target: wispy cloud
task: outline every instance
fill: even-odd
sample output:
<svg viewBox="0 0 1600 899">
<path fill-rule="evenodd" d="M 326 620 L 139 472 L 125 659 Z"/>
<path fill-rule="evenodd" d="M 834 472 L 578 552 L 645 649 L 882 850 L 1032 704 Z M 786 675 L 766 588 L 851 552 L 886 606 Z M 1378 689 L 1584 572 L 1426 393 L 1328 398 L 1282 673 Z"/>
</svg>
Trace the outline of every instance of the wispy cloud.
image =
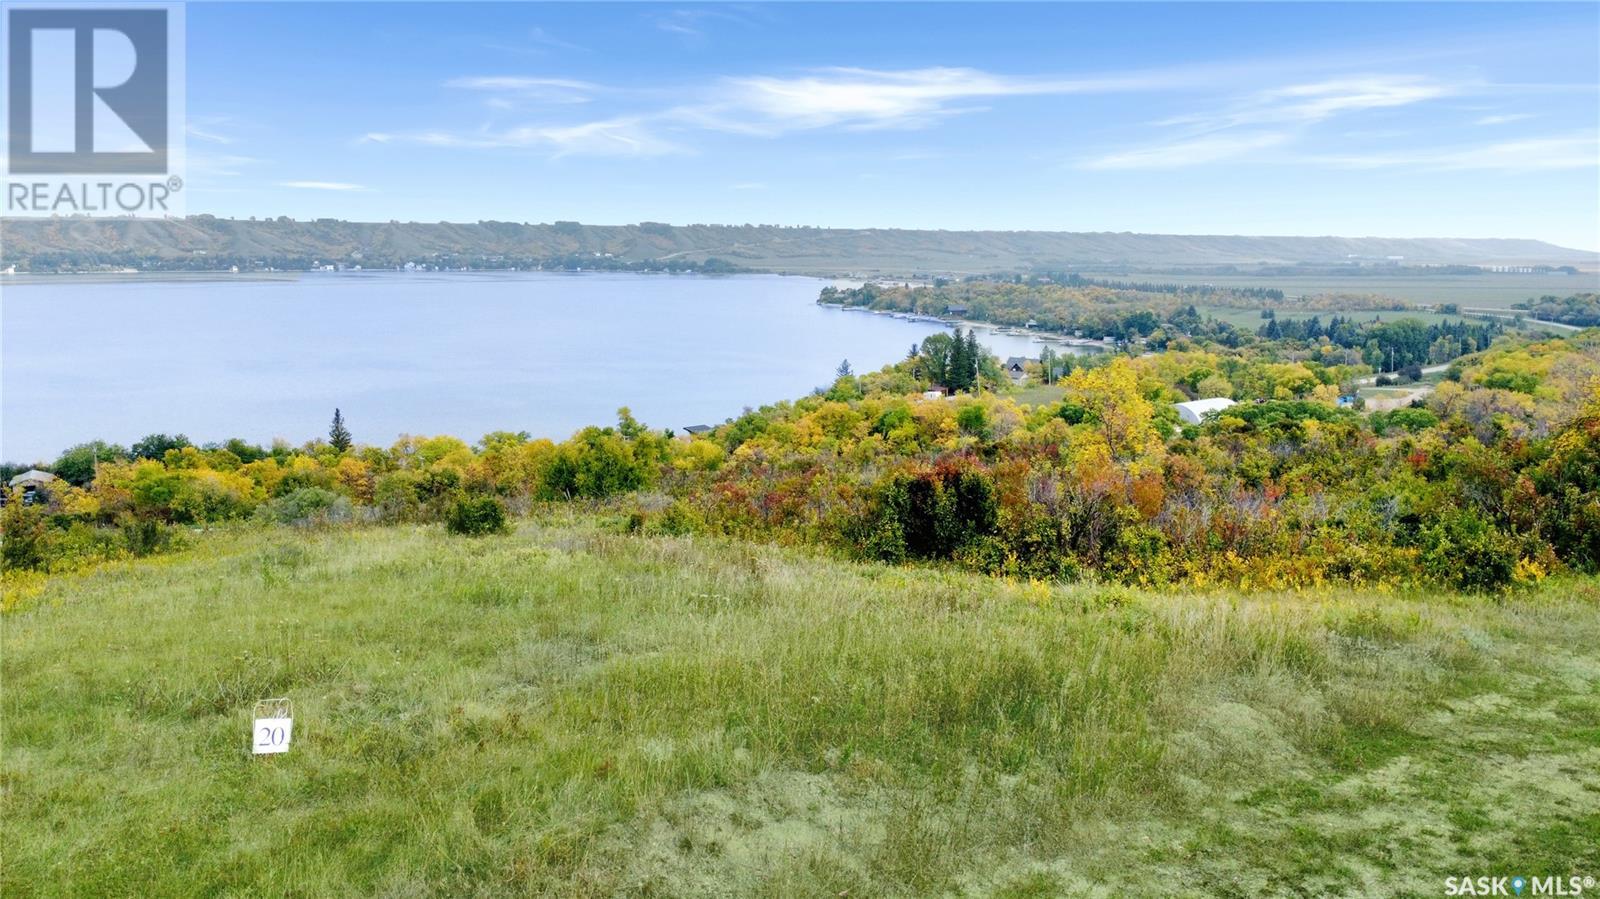
<svg viewBox="0 0 1600 899">
<path fill-rule="evenodd" d="M 284 181 L 278 182 L 278 186 L 287 188 L 326 191 L 350 192 L 370 190 L 366 187 L 355 183 L 324 181 L 305 180 L 303 181 Z"/>
<path fill-rule="evenodd" d="M 235 142 L 232 137 L 210 130 L 201 125 L 191 122 L 186 125 L 186 136 L 207 142 L 226 145 Z"/>
<path fill-rule="evenodd" d="M 1549 136 L 1499 142 L 1478 146 L 1453 148 L 1441 150 L 1418 149 L 1373 153 L 1313 157 L 1317 161 L 1344 168 L 1369 169 L 1397 167 L 1415 167 L 1439 170 L 1491 170 L 1519 172 L 1600 167 L 1600 137 L 1587 133 L 1562 136 Z"/>
<path fill-rule="evenodd" d="M 1319 80 L 1252 92 L 1211 109 L 1170 117 L 1153 123 L 1167 132 L 1145 146 L 1113 151 L 1081 162 L 1080 168 L 1097 169 L 1175 168 L 1215 163 L 1249 156 L 1263 150 L 1287 146 L 1314 126 L 1340 116 L 1380 109 L 1401 107 L 1452 96 L 1464 87 L 1414 75 L 1369 75 Z"/>
<path fill-rule="evenodd" d="M 752 8 L 740 7 L 738 13 L 729 8 L 697 7 L 676 9 L 650 16 L 657 29 L 681 39 L 690 46 L 703 45 L 706 41 L 711 24 L 715 22 L 726 22 L 748 27 L 755 23 L 743 13 L 751 12 Z"/>
<path fill-rule="evenodd" d="M 1220 118 L 1228 126 L 1268 123 L 1317 123 L 1342 114 L 1410 105 L 1453 95 L 1463 88 L 1420 76 L 1404 75 L 1380 75 L 1354 78 L 1339 78 L 1289 86 L 1260 92 Z"/>
<path fill-rule="evenodd" d="M 556 157 L 572 155 L 619 156 L 654 156 L 686 152 L 684 148 L 656 134 L 639 118 L 619 117 L 569 125 L 523 126 L 497 130 L 487 129 L 465 133 L 434 131 L 403 133 L 372 132 L 364 136 L 363 141 L 373 143 L 411 143 L 431 146 L 477 149 L 499 149 L 504 148 L 546 150 Z"/>
<path fill-rule="evenodd" d="M 602 86 L 590 82 L 572 79 L 504 75 L 492 76 L 472 76 L 452 79 L 446 82 L 447 87 L 491 93 L 491 102 L 503 107 L 511 106 L 510 100 L 556 103 L 585 103 L 591 101 L 593 95 L 603 90 Z"/>
<path fill-rule="evenodd" d="M 579 123 L 537 123 L 506 129 L 469 132 L 371 133 L 365 139 L 375 142 L 407 142 L 456 147 L 545 147 L 558 154 L 645 155 L 682 152 L 687 148 L 668 134 L 693 130 L 708 130 L 764 137 L 835 127 L 853 130 L 926 127 L 945 117 L 976 110 L 975 104 L 1008 97 L 1143 89 L 1152 83 L 1152 75 L 1137 75 L 1090 79 L 1048 79 L 1005 76 L 968 68 L 933 68 L 893 71 L 833 67 L 791 77 L 756 76 L 723 78 L 700 90 L 689 90 L 690 101 L 661 109 Z M 604 87 L 576 80 L 515 76 L 475 76 L 450 80 L 448 86 L 489 92 L 500 98 L 544 91 L 600 93 Z"/>
<path fill-rule="evenodd" d="M 1287 132 L 1269 132 L 1205 136 L 1146 147 L 1116 152 L 1085 161 L 1081 164 L 1082 168 L 1101 170 L 1149 169 L 1176 168 L 1209 163 L 1233 158 L 1252 152 L 1285 144 L 1292 138 Z"/>
<path fill-rule="evenodd" d="M 1474 125 L 1489 126 L 1505 124 L 1535 118 L 1536 114 L 1528 113 L 1488 115 L 1475 120 Z"/>
<path fill-rule="evenodd" d="M 658 93 L 622 91 L 584 80 L 542 76 L 490 75 L 453 78 L 447 86 L 486 93 L 498 109 L 515 109 L 524 100 L 578 104 L 598 96 L 643 109 L 580 121 L 537 121 L 465 131 L 373 132 L 364 137 L 369 142 L 483 149 L 507 148 L 542 151 L 554 156 L 653 156 L 693 152 L 693 133 L 708 131 L 767 138 L 818 130 L 864 131 L 927 128 L 956 116 L 978 112 L 1013 98 L 1194 90 L 1239 78 L 1239 72 L 1170 68 L 1074 77 L 1013 75 L 965 67 L 935 67 L 895 70 L 833 67 L 782 75 L 730 76 L 676 90 L 677 104 L 650 106 Z M 1278 159 L 1326 122 L 1347 117 L 1359 127 L 1362 113 L 1410 106 L 1468 94 L 1502 90 L 1504 86 L 1392 73 L 1310 79 L 1218 98 L 1209 107 L 1155 121 L 1152 137 L 1129 147 L 1110 147 L 1076 165 L 1095 170 L 1159 169 L 1209 164 L 1273 153 Z M 666 14 L 667 24 L 699 21 L 700 9 Z M 1446 164 L 1464 164 L 1451 156 Z M 1355 134 L 1348 126 L 1338 133 Z"/>
<path fill-rule="evenodd" d="M 1184 70 L 1158 70 L 1076 78 L 1007 75 L 963 67 L 932 67 L 906 70 L 877 70 L 857 68 L 826 68 L 791 77 L 753 76 L 724 78 L 704 94 L 700 102 L 670 111 L 675 117 L 707 128 L 765 136 L 834 127 L 856 130 L 923 128 L 955 115 L 982 111 L 988 103 L 1008 98 L 1129 92 L 1182 88 L 1195 74 Z"/>
<path fill-rule="evenodd" d="M 188 173 L 192 176 L 202 176 L 213 178 L 235 177 L 241 175 L 244 168 L 260 164 L 261 160 L 248 156 L 236 154 L 217 154 L 191 151 L 187 155 L 185 162 Z"/>
</svg>

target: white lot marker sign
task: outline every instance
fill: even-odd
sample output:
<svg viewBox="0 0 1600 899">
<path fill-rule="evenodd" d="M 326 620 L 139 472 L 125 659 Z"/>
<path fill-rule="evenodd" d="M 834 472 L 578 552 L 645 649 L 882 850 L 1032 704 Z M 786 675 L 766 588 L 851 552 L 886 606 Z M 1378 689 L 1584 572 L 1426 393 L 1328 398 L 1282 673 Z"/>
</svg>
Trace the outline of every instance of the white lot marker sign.
<svg viewBox="0 0 1600 899">
<path fill-rule="evenodd" d="M 292 735 L 292 702 L 286 698 L 261 700 L 256 704 L 252 737 L 252 752 L 257 755 L 283 753 L 288 751 Z"/>
</svg>

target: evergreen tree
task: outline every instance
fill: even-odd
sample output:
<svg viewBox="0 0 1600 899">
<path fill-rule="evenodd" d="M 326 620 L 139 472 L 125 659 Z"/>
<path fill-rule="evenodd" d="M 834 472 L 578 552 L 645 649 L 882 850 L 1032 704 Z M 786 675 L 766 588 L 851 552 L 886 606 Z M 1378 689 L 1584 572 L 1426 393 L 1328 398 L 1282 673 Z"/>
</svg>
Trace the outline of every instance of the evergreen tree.
<svg viewBox="0 0 1600 899">
<path fill-rule="evenodd" d="M 947 386 L 954 392 L 958 393 L 969 389 L 971 385 L 970 373 L 973 367 L 973 361 L 970 356 L 969 345 L 962 330 L 957 327 L 952 341 L 950 350 Z"/>
<path fill-rule="evenodd" d="M 341 411 L 336 407 L 329 433 L 329 443 L 336 451 L 343 453 L 349 450 L 352 444 L 351 434 L 345 425 Z"/>
<path fill-rule="evenodd" d="M 969 389 L 976 389 L 978 385 L 978 376 L 982 366 L 983 352 L 978 342 L 975 329 L 969 329 L 967 336 L 967 376 Z"/>
<path fill-rule="evenodd" d="M 853 371 L 847 358 L 839 364 L 836 373 L 836 378 L 845 378 L 853 376 Z"/>
</svg>

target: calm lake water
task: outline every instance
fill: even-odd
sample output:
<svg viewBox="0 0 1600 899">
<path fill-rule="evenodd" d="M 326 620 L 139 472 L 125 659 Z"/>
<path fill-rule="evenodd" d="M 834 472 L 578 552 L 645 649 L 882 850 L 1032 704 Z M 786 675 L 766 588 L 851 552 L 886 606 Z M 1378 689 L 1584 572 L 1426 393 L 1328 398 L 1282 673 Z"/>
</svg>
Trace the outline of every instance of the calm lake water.
<svg viewBox="0 0 1600 899">
<path fill-rule="evenodd" d="M 341 407 L 357 441 L 386 445 L 403 433 L 452 434 L 471 441 L 492 430 L 519 430 L 559 439 L 588 424 L 611 424 L 620 405 L 656 428 L 719 423 L 748 407 L 798 397 L 830 381 L 843 358 L 859 372 L 897 360 L 941 325 L 816 305 L 823 280 L 774 276 L 682 276 L 588 273 L 338 273 L 279 280 L 85 280 L 6 284 L 0 310 L 3 338 L 0 457 L 18 462 L 52 458 L 67 446 L 97 437 L 126 445 L 150 432 L 183 433 L 200 444 L 236 436 L 263 443 L 280 436 L 295 444 L 324 435 L 334 407 Z M 997 354 L 1037 356 L 1039 345 L 1028 338 L 985 331 L 981 339 Z"/>
</svg>

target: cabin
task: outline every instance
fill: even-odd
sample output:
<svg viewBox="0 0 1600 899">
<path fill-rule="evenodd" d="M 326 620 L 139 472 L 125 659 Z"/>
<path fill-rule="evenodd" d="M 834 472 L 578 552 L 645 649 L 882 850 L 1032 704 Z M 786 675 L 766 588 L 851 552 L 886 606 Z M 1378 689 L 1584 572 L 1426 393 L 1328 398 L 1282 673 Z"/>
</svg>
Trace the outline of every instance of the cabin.
<svg viewBox="0 0 1600 899">
<path fill-rule="evenodd" d="M 32 504 L 36 499 L 39 491 L 48 487 L 60 479 L 53 474 L 37 469 L 30 469 L 10 479 L 7 485 L 11 491 L 17 491 L 20 495 L 24 504 Z"/>
<path fill-rule="evenodd" d="M 1029 363 L 1036 361 L 1023 357 L 1017 357 L 1013 356 L 1006 359 L 1003 366 L 1004 371 L 1015 381 L 1025 380 L 1027 376 L 1026 367 Z"/>
<path fill-rule="evenodd" d="M 945 313 L 948 316 L 965 316 L 969 314 L 969 307 L 962 305 L 946 306 Z"/>
<path fill-rule="evenodd" d="M 1226 398 L 1219 397 L 1182 402 L 1175 404 L 1181 420 L 1189 424 L 1201 424 L 1208 415 L 1216 413 L 1235 405 L 1233 400 Z"/>
<path fill-rule="evenodd" d="M 700 424 L 683 427 L 682 429 L 686 434 L 692 437 L 707 433 L 713 430 L 712 426 Z"/>
<path fill-rule="evenodd" d="M 943 399 L 946 395 L 945 389 L 941 387 L 933 387 L 935 388 L 922 392 L 922 398 L 930 400 L 935 399 Z"/>
</svg>

